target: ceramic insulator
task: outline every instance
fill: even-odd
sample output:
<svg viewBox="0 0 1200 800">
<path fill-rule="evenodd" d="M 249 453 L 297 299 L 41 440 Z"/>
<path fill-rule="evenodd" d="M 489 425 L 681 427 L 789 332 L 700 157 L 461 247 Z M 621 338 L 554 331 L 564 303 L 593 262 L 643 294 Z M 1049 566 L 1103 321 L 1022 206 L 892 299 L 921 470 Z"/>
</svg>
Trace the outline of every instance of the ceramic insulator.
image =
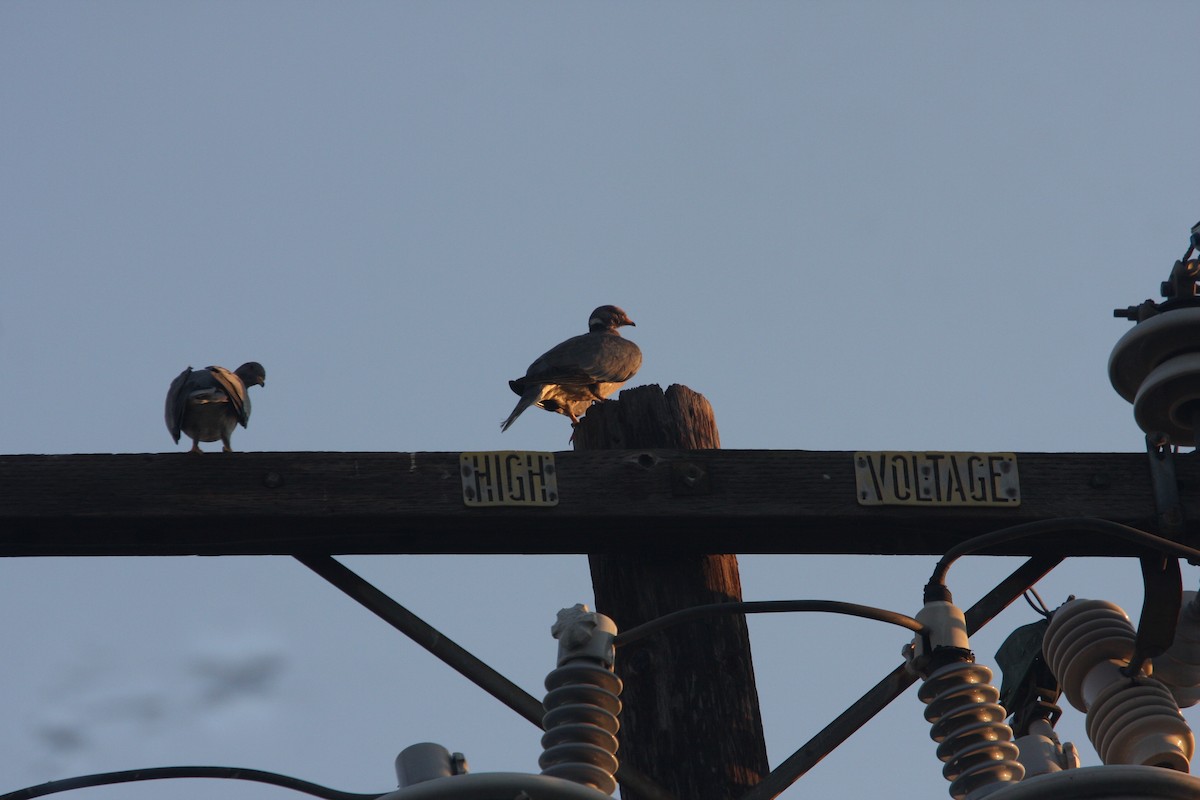
<svg viewBox="0 0 1200 800">
<path fill-rule="evenodd" d="M 1200 306 L 1168 310 L 1139 322 L 1122 337 L 1114 347 L 1109 362 L 1110 379 L 1117 392 L 1134 404 L 1135 419 L 1146 433 L 1164 434 L 1176 445 L 1191 446 L 1197 442 L 1197 405 L 1200 401 L 1200 348 L 1196 344 L 1200 339 Z"/>
<path fill-rule="evenodd" d="M 1187 773 L 1194 750 L 1194 738 L 1170 692 L 1161 682 L 1150 678 L 1140 677 L 1116 681 L 1100 691 L 1092 701 L 1087 715 L 1086 730 L 1104 764 L 1126 764 L 1165 767 Z"/>
<path fill-rule="evenodd" d="M 930 737 L 939 744 L 936 755 L 946 764 L 942 774 L 951 782 L 950 793 L 956 800 L 981 797 L 1010 783 L 1021 781 L 1025 768 L 1017 761 L 1018 749 L 1012 741 L 1012 731 L 1004 722 L 1008 712 L 998 703 L 999 692 L 990 682 L 993 674 L 986 666 L 957 661 L 934 670 L 920 688 L 918 696 L 927 706 L 924 717 L 932 724 Z"/>
<path fill-rule="evenodd" d="M 619 727 L 617 715 L 622 707 L 619 698 L 622 682 L 610 669 L 581 659 L 566 663 L 551 672 L 545 682 L 548 692 L 543 703 L 546 711 L 543 721 L 545 732 L 541 740 L 544 750 L 538 762 L 544 775 L 561 778 L 592 787 L 610 795 L 617 786 L 614 775 L 619 764 L 615 756 L 618 744 L 616 734 Z"/>
<path fill-rule="evenodd" d="M 1130 764 L 1168 767 L 1186 772 L 1194 749 L 1194 739 L 1169 691 L 1159 682 L 1143 675 L 1128 677 L 1122 674 L 1121 667 L 1127 664 L 1134 648 L 1135 634 L 1127 616 L 1118 606 L 1098 600 L 1073 600 L 1056 610 L 1044 639 L 1043 648 L 1047 662 L 1071 704 L 1087 714 L 1086 731 L 1104 764 Z"/>
<path fill-rule="evenodd" d="M 1085 680 L 1101 664 L 1126 665 L 1134 650 L 1135 632 L 1125 612 L 1114 604 L 1098 600 L 1072 600 L 1064 604 L 1055 611 L 1043 640 L 1043 651 L 1048 665 L 1058 680 L 1069 702 L 1078 710 L 1087 711 L 1088 705 L 1085 695 Z"/>
</svg>

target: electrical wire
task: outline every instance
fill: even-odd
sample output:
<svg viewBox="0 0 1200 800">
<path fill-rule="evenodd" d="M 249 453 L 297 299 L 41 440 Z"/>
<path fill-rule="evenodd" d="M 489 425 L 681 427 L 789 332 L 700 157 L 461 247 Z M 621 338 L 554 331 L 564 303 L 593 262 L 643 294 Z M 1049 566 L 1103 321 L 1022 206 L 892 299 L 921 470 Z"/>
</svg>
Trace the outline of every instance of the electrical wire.
<svg viewBox="0 0 1200 800">
<path fill-rule="evenodd" d="M 754 601 L 718 603 L 691 607 L 667 614 L 620 633 L 615 637 L 614 645 L 618 647 L 627 645 L 672 626 L 709 616 L 737 613 L 769 613 L 820 612 L 842 614 L 889 623 L 920 633 L 925 632 L 925 626 L 912 617 L 884 609 L 851 603 L 826 600 L 785 600 L 781 601 Z"/>
<path fill-rule="evenodd" d="M 1022 593 L 1022 597 L 1034 612 L 1046 618 L 1050 617 L 1052 613 L 1041 596 L 1034 587 L 1029 587 Z"/>
<path fill-rule="evenodd" d="M 142 781 L 183 778 L 213 778 L 250 781 L 278 786 L 318 797 L 324 800 L 373 800 L 388 792 L 364 794 L 341 791 L 285 775 L 255 769 L 215 766 L 175 766 L 132 770 L 86 775 L 53 781 L 21 789 L 0 795 L 0 800 L 24 800 L 76 789 Z"/>
<path fill-rule="evenodd" d="M 938 562 L 929 581 L 929 586 L 945 587 L 946 574 L 951 564 L 960 557 L 998 545 L 1037 535 L 1079 533 L 1094 533 L 1132 541 L 1156 552 L 1192 560 L 1200 560 L 1200 550 L 1182 544 L 1130 526 L 1094 517 L 1076 517 L 1029 522 L 990 532 L 967 540 L 949 549 Z"/>
<path fill-rule="evenodd" d="M 329 555 L 295 555 L 296 559 L 431 653 L 472 682 L 541 729 L 544 710 L 541 702 L 472 654 L 445 636 L 403 606 Z M 671 794 L 628 764 L 618 766 L 616 777 L 625 786 L 647 800 L 674 800 Z"/>
<path fill-rule="evenodd" d="M 917 680 L 917 676 L 903 662 L 871 689 L 737 800 L 773 800 L 786 790 L 818 763 L 885 708 Z M 1060 557 L 1043 555 L 1031 558 L 986 594 L 965 612 L 967 633 L 973 635 L 1003 610 L 1026 589 L 1052 571 L 1061 561 Z"/>
</svg>

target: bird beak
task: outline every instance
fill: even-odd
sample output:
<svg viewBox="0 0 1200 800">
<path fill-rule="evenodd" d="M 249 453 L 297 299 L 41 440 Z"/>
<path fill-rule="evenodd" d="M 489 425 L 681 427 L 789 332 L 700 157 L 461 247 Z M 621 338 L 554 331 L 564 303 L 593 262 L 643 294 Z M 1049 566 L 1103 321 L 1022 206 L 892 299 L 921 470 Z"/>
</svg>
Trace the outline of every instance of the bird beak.
<svg viewBox="0 0 1200 800">
<path fill-rule="evenodd" d="M 623 325 L 634 326 L 636 327 L 636 323 L 627 317 L 625 317 L 621 324 Z"/>
</svg>

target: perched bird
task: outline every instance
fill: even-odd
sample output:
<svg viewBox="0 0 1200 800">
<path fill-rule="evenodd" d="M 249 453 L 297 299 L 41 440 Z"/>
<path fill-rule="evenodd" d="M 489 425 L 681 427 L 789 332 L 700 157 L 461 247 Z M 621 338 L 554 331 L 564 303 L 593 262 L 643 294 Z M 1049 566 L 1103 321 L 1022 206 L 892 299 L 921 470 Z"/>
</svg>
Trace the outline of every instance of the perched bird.
<svg viewBox="0 0 1200 800">
<path fill-rule="evenodd" d="M 197 371 L 188 367 L 173 380 L 168 391 L 165 406 L 165 422 L 175 442 L 179 442 L 181 432 L 193 440 L 191 452 L 200 453 L 199 442 L 223 441 L 223 451 L 232 452 L 230 438 L 237 424 L 246 427 L 251 413 L 251 403 L 247 392 L 249 385 L 265 386 L 265 369 L 257 362 L 247 362 L 231 372 L 220 366 L 211 366 Z"/>
<path fill-rule="evenodd" d="M 634 343 L 621 337 L 618 327 L 635 324 L 622 309 L 612 305 L 605 305 L 593 310 L 588 323 L 589 332 L 569 339 L 555 346 L 532 363 L 523 377 L 509 382 L 510 388 L 522 398 L 500 428 L 507 430 L 521 413 L 532 404 L 568 416 L 574 426 L 592 403 L 608 397 L 637 372 L 642 360 L 641 351 Z"/>
</svg>

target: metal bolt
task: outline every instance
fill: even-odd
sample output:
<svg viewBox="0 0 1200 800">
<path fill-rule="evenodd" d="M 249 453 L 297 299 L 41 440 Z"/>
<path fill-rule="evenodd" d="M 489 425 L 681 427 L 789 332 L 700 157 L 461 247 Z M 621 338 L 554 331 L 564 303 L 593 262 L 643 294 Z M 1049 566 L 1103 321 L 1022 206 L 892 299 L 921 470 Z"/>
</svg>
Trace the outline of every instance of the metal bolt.
<svg viewBox="0 0 1200 800">
<path fill-rule="evenodd" d="M 270 471 L 263 475 L 263 484 L 268 488 L 274 489 L 280 487 L 283 483 L 282 477 L 278 472 Z"/>
</svg>

